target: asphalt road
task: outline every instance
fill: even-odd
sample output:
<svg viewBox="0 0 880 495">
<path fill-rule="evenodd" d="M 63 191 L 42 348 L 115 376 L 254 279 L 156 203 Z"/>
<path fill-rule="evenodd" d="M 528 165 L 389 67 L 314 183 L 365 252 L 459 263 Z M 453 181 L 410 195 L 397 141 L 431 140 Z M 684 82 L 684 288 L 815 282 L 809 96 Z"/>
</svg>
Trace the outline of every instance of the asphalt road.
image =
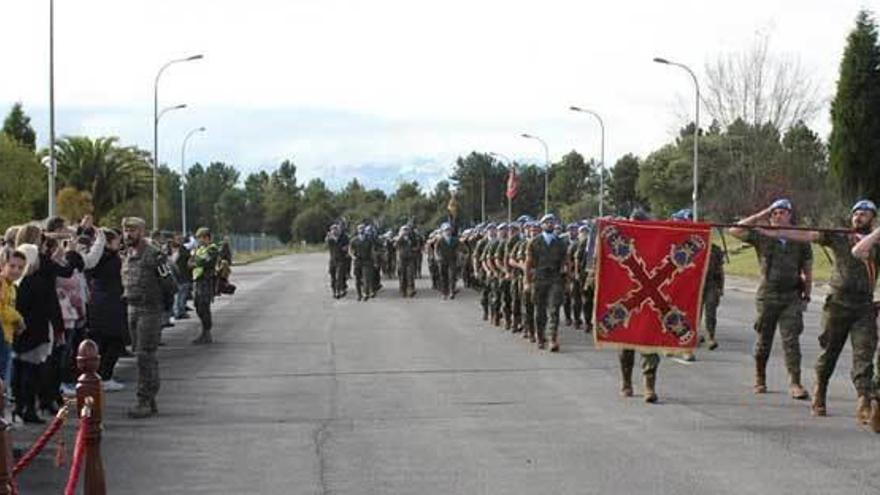
<svg viewBox="0 0 880 495">
<path fill-rule="evenodd" d="M 854 419 L 855 399 L 849 380 L 851 353 L 846 349 L 829 393 L 829 418 L 810 418 L 809 403 L 789 400 L 780 349 L 775 349 L 768 373 L 771 394 L 752 395 L 752 293 L 729 287 L 720 309 L 719 351 L 699 351 L 697 363 L 686 365 L 664 358 L 658 373 L 659 405 L 619 397 L 616 353 L 594 350 L 583 334 L 563 328 L 561 354 L 549 354 L 480 321 L 476 294 L 466 289 L 455 301 L 443 301 L 420 280 L 416 299 L 399 299 L 389 280 L 377 299 L 364 303 L 330 298 L 325 255 L 298 255 L 235 269 L 239 293 L 215 306 L 216 344 L 202 348 L 188 344 L 196 333 L 194 320 L 166 332 L 160 356 L 163 380 L 158 417 L 137 421 L 125 419 L 124 410 L 134 398 L 131 390 L 108 395 L 103 452 L 110 494 L 608 494 L 880 494 L 880 436 L 858 427 Z M 39 460 L 21 479 L 22 494 L 60 493 L 65 472 L 52 468 L 49 458 Z M 803 337 L 805 385 L 811 386 L 820 308 L 815 303 L 806 316 L 807 328 Z M 132 362 L 122 362 L 121 378 L 132 384 Z"/>
</svg>

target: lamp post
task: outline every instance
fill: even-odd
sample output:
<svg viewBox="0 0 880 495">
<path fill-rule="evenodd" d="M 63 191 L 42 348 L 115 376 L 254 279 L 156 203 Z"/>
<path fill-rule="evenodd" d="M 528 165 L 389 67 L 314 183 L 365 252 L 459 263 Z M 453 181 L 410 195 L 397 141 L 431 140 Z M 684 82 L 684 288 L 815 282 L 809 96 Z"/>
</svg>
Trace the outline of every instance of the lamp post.
<svg viewBox="0 0 880 495">
<path fill-rule="evenodd" d="M 49 142 L 48 205 L 48 216 L 53 217 L 56 213 L 56 181 L 57 169 L 55 159 L 55 115 L 54 92 L 54 0 L 50 0 L 49 5 L 49 114 Z"/>
<path fill-rule="evenodd" d="M 699 130 L 700 126 L 699 122 L 700 108 L 700 92 L 698 80 L 695 74 L 689 67 L 683 64 L 658 57 L 653 59 L 654 62 L 662 64 L 676 66 L 688 72 L 693 80 L 695 91 L 695 124 L 694 135 L 693 158 L 693 182 L 692 203 L 693 217 L 694 221 L 698 221 L 698 152 Z"/>
<path fill-rule="evenodd" d="M 599 114 L 591 110 L 582 108 L 575 106 L 570 106 L 570 110 L 589 114 L 595 117 L 599 123 L 601 131 L 600 166 L 600 187 L 598 209 L 599 217 L 604 216 L 604 197 L 605 193 L 604 182 L 605 160 L 605 128 L 603 120 Z"/>
<path fill-rule="evenodd" d="M 203 59 L 203 54 L 197 54 L 189 57 L 172 60 L 165 63 L 158 71 L 154 81 L 154 108 L 153 131 L 154 142 L 153 157 L 153 166 L 152 217 L 152 230 L 158 230 L 158 181 L 157 181 L 159 158 L 158 157 L 158 125 L 161 114 L 158 109 L 158 86 L 161 75 L 167 68 L 173 64 Z"/>
<path fill-rule="evenodd" d="M 509 175 L 513 170 L 514 165 L 512 160 L 503 154 L 494 152 L 489 152 L 490 156 L 504 160 L 508 163 Z M 512 200 L 505 192 L 505 196 L 507 196 L 508 204 L 508 223 L 512 222 Z"/>
<path fill-rule="evenodd" d="M 182 231 L 183 238 L 186 238 L 187 231 L 186 196 L 186 166 L 185 153 L 188 140 L 195 134 L 206 130 L 206 127 L 199 127 L 188 132 L 183 141 L 181 151 L 181 209 Z"/>
<path fill-rule="evenodd" d="M 524 132 L 521 137 L 529 139 L 533 139 L 539 141 L 543 146 L 545 153 L 545 163 L 544 206 L 544 214 L 549 213 L 549 168 L 550 164 L 549 153 L 549 148 L 544 140 L 536 136 Z"/>
</svg>

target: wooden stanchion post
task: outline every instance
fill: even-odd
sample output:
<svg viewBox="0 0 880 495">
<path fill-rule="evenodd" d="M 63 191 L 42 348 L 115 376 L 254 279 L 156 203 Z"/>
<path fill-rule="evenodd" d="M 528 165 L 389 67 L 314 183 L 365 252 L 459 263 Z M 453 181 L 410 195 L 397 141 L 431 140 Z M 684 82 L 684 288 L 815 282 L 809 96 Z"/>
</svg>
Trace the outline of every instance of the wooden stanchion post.
<svg viewBox="0 0 880 495">
<path fill-rule="evenodd" d="M 106 489 L 103 466 L 100 450 L 100 446 L 102 431 L 103 395 L 102 382 L 98 372 L 100 357 L 96 343 L 90 339 L 86 339 L 79 345 L 77 359 L 77 366 L 81 373 L 78 379 L 76 388 L 77 396 L 77 407 L 80 414 L 85 408 L 89 413 L 89 418 L 81 417 L 79 421 L 88 421 L 85 436 L 84 495 L 106 495 Z"/>
<path fill-rule="evenodd" d="M 9 495 L 13 494 L 11 468 L 12 468 L 11 439 L 9 433 L 10 426 L 5 420 L 5 383 L 0 379 L 0 495 Z"/>
</svg>

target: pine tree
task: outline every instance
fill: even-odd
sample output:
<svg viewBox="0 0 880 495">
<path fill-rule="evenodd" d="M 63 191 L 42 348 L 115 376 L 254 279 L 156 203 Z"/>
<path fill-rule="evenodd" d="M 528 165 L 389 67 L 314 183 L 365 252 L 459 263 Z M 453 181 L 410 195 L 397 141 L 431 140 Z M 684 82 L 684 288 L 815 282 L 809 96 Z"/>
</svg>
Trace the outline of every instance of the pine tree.
<svg viewBox="0 0 880 495">
<path fill-rule="evenodd" d="M 868 11 L 863 10 L 858 15 L 855 29 L 850 33 L 841 63 L 836 95 L 832 103 L 831 112 L 833 126 L 829 142 L 830 168 L 840 188 L 842 199 L 846 202 L 859 198 L 880 199 L 880 49 L 876 23 Z"/>
<path fill-rule="evenodd" d="M 4 121 L 2 132 L 18 143 L 31 151 L 35 151 L 36 135 L 34 130 L 30 124 L 30 118 L 23 111 L 21 102 L 15 103 Z"/>
</svg>

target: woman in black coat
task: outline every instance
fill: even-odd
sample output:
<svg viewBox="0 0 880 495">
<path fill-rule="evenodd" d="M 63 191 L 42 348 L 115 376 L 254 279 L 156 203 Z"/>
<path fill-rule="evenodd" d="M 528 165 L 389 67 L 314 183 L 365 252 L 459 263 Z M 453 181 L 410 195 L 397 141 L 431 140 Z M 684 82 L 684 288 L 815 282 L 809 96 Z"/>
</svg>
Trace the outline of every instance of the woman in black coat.
<svg viewBox="0 0 880 495">
<path fill-rule="evenodd" d="M 98 372 L 105 384 L 111 383 L 115 366 L 124 349 L 125 321 L 126 308 L 122 298 L 123 290 L 121 276 L 121 259 L 118 252 L 120 241 L 119 233 L 113 230 L 105 229 L 106 244 L 103 255 L 95 267 L 86 271 L 91 294 L 91 300 L 88 306 L 88 334 L 98 345 L 101 358 Z"/>
<path fill-rule="evenodd" d="M 18 246 L 28 259 L 26 274 L 19 284 L 16 307 L 24 319 L 25 329 L 13 340 L 13 348 L 16 354 L 14 362 L 16 381 L 14 388 L 16 403 L 14 413 L 26 423 L 40 423 L 45 422 L 36 414 L 35 399 L 39 392 L 42 408 L 53 414 L 60 399 L 58 388 L 50 391 L 45 384 L 55 382 L 42 375 L 51 374 L 51 367 L 47 361 L 53 350 L 53 345 L 57 337 L 63 334 L 64 324 L 56 290 L 56 277 L 68 278 L 78 268 L 82 269 L 83 261 L 79 254 L 73 251 L 64 252 L 65 264 L 57 263 L 49 253 L 53 253 L 55 246 L 49 238 L 38 247 L 31 245 Z"/>
</svg>

